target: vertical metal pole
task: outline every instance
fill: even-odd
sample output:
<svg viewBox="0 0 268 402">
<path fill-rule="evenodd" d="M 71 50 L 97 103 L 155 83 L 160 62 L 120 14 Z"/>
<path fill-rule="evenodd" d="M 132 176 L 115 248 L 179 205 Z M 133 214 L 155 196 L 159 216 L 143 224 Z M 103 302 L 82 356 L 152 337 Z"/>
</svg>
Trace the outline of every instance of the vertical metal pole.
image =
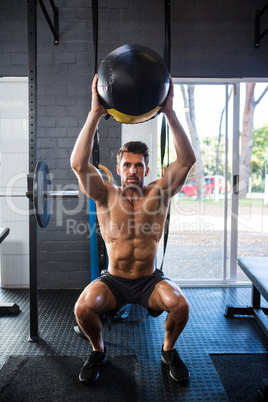
<svg viewBox="0 0 268 402">
<path fill-rule="evenodd" d="M 233 145 L 232 172 L 232 190 L 231 213 L 231 218 L 230 259 L 230 282 L 237 282 L 237 263 L 238 229 L 238 214 L 239 192 L 239 139 L 240 133 L 239 129 L 240 117 L 240 83 L 234 85 L 234 92 L 233 99 L 234 97 L 233 108 Z"/>
<path fill-rule="evenodd" d="M 94 53 L 95 55 L 94 72 L 96 75 L 98 68 L 98 0 L 92 0 L 92 15 L 93 35 Z"/>
<path fill-rule="evenodd" d="M 27 6 L 28 8 L 28 70 L 29 122 L 29 164 L 28 187 L 28 192 L 32 191 L 33 177 L 34 171 L 36 164 L 36 89 L 37 82 L 36 73 L 37 47 L 36 12 L 36 0 L 28 0 Z M 33 200 L 31 196 L 29 199 L 29 232 L 30 274 L 30 336 L 29 341 L 36 342 L 39 336 L 38 331 L 38 280 L 37 257 L 37 226 L 34 214 Z"/>
<path fill-rule="evenodd" d="M 252 305 L 254 309 L 260 309 L 261 305 L 261 297 L 260 293 L 256 287 L 255 287 L 253 283 L 252 286 Z"/>
<path fill-rule="evenodd" d="M 228 107 L 229 101 L 228 103 L 229 97 L 229 87 L 226 83 L 225 90 L 225 144 L 225 170 L 224 168 L 225 174 L 224 172 L 225 178 L 225 182 L 224 205 L 224 231 L 223 254 L 223 280 L 225 284 L 227 280 L 227 229 L 228 207 L 228 130 L 229 118 Z"/>
<path fill-rule="evenodd" d="M 171 23 L 170 16 L 170 0 L 165 0 L 164 4 L 165 10 L 165 39 L 164 56 L 164 60 L 166 64 L 169 71 L 170 73 L 170 64 L 171 60 L 170 53 L 170 42 L 171 38 L 170 31 L 171 33 L 170 27 Z"/>
<path fill-rule="evenodd" d="M 53 7 L 54 15 L 54 28 L 57 34 L 57 35 L 56 39 L 54 34 L 54 44 L 57 45 L 58 45 L 59 41 L 59 11 L 58 7 Z"/>
<path fill-rule="evenodd" d="M 255 16 L 255 47 L 258 48 L 260 47 L 260 12 L 261 11 L 257 10 Z"/>
</svg>

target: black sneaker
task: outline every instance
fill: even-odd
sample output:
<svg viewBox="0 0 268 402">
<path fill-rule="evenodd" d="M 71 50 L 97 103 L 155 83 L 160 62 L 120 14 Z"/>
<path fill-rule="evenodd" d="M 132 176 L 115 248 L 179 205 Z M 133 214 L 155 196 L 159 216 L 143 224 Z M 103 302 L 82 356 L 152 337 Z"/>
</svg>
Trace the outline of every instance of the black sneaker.
<svg viewBox="0 0 268 402">
<path fill-rule="evenodd" d="M 167 365 L 169 366 L 169 373 L 172 379 L 176 381 L 181 382 L 188 380 L 190 377 L 189 371 L 184 363 L 181 359 L 176 349 L 175 349 L 168 351 L 163 351 L 163 346 L 162 348 L 162 362 Z"/>
<path fill-rule="evenodd" d="M 99 367 L 104 364 L 105 364 L 107 360 L 106 353 L 106 349 L 105 347 L 104 352 L 96 351 L 92 351 L 89 356 L 82 368 L 80 373 L 79 376 L 79 380 L 83 382 L 90 383 L 92 383 L 98 379 L 99 375 Z"/>
</svg>

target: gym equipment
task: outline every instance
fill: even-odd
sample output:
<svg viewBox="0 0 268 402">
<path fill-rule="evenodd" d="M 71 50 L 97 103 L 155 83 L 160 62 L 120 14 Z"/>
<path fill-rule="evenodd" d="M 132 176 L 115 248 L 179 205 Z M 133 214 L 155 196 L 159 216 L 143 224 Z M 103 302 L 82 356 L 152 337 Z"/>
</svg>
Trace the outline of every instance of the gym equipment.
<svg viewBox="0 0 268 402">
<path fill-rule="evenodd" d="M 89 223 L 90 239 L 90 277 L 91 281 L 97 278 L 103 270 L 107 269 L 108 265 L 108 258 L 105 245 L 101 235 L 100 234 L 99 225 L 96 213 L 96 204 L 94 200 L 89 198 L 88 201 Z M 98 0 L 92 0 L 92 12 L 93 34 L 94 56 L 95 56 L 94 65 L 94 73 L 97 74 L 98 56 Z M 106 174 L 108 178 L 109 182 L 113 182 L 113 177 L 109 169 L 104 166 L 100 164 L 99 139 L 99 129 L 97 126 L 96 132 L 94 137 L 94 141 L 92 153 L 92 164 L 98 169 L 103 170 Z"/>
<path fill-rule="evenodd" d="M 96 204 L 93 199 L 89 198 L 88 201 L 89 221 L 90 243 L 90 257 L 91 277 L 91 281 L 95 280 L 100 275 L 101 271 L 108 268 L 108 258 L 106 250 L 103 239 L 99 233 L 99 226 L 96 211 Z M 98 164 L 98 169 L 103 170 L 106 174 L 110 183 L 114 182 L 113 176 L 109 169 L 103 165 Z M 83 194 L 88 197 L 83 190 L 79 184 L 80 189 Z"/>
<path fill-rule="evenodd" d="M 27 177 L 28 182 L 29 204 L 29 257 L 30 285 L 30 334 L 29 341 L 37 342 L 39 338 L 38 325 L 38 268 L 37 263 L 38 259 L 37 242 L 37 221 L 34 209 L 33 194 L 33 177 L 36 165 L 37 133 L 37 45 L 37 4 L 36 0 L 27 0 L 27 21 L 28 43 L 28 74 L 29 114 L 29 174 Z M 54 36 L 54 44 L 57 45 L 59 40 L 58 8 L 56 8 L 53 0 L 49 0 L 53 10 L 54 18 L 53 24 L 42 1 L 40 3 L 47 22 Z"/>
<path fill-rule="evenodd" d="M 27 197 L 33 200 L 34 208 L 34 213 L 36 221 L 41 228 L 47 228 L 50 218 L 50 198 L 79 198 L 79 191 L 50 191 L 49 189 L 51 183 L 49 177 L 49 169 L 47 164 L 45 161 L 37 162 L 34 173 L 33 178 L 33 187 L 32 191 L 28 191 L 25 193 L 0 193 L 0 197 Z"/>
<path fill-rule="evenodd" d="M 30 216 L 30 336 L 29 341 L 38 341 L 38 294 L 37 271 L 37 262 L 36 255 L 37 251 L 36 236 L 36 223 L 42 228 L 47 228 L 50 218 L 50 198 L 79 198 L 79 191 L 51 191 L 50 188 L 49 168 L 45 161 L 39 161 L 36 166 L 33 174 L 28 174 L 27 178 L 28 184 L 28 191 L 25 193 L 0 193 L 0 197 L 27 197 L 30 201 L 29 206 Z M 13 315 L 19 313 L 19 307 L 15 304 L 10 303 L 7 305 L 0 306 L 0 315 L 12 314 Z M 32 215 L 35 217 L 35 222 L 31 222 Z M 9 231 L 5 233 L 5 237 L 8 235 Z M 32 209 L 30 206 L 32 203 Z"/>
<path fill-rule="evenodd" d="M 267 337 L 268 337 L 268 307 L 261 307 L 261 296 L 268 302 L 268 277 L 267 273 L 268 257 L 239 257 L 238 260 L 238 264 L 242 270 L 246 275 L 252 283 L 251 305 L 241 306 L 234 306 L 228 305 L 226 306 L 225 315 L 228 318 L 233 318 L 234 315 L 253 315 L 256 320 Z"/>
<path fill-rule="evenodd" d="M 0 306 L 0 316 L 9 315 L 14 315 L 18 314 L 20 310 L 18 305 L 15 303 L 2 303 Z M 10 231 L 9 228 L 4 228 L 0 227 L 0 245 L 8 235 Z"/>
<path fill-rule="evenodd" d="M 89 221 L 90 241 L 90 271 L 91 281 L 95 280 L 100 275 L 101 271 L 108 269 L 108 258 L 106 248 L 103 240 L 99 230 L 99 225 L 97 217 L 96 208 L 96 204 L 94 200 L 89 198 L 88 201 Z M 98 164 L 98 168 L 104 171 L 108 178 L 109 182 L 113 183 L 113 178 L 112 174 L 107 167 L 102 165 Z"/>
<path fill-rule="evenodd" d="M 263 15 L 268 9 L 268 4 L 267 4 L 260 10 L 256 10 L 255 17 L 255 47 L 258 48 L 260 47 L 260 43 L 263 38 L 268 34 L 268 28 L 266 29 L 262 32 L 260 32 L 261 26 L 261 18 Z"/>
<path fill-rule="evenodd" d="M 100 274 L 102 270 L 106 270 L 108 267 L 108 258 L 106 248 L 103 240 L 99 232 L 99 225 L 97 217 L 96 208 L 96 204 L 94 200 L 90 198 L 88 198 L 89 223 L 90 243 L 90 278 L 91 282 L 95 280 Z M 103 165 L 99 164 L 98 163 L 97 168 L 105 172 L 108 178 L 109 182 L 113 183 L 113 176 L 109 169 Z M 87 338 L 79 326 L 75 324 L 74 329 L 75 333 L 81 336 L 85 339 Z M 93 153 L 93 158 L 96 166 L 97 162 L 99 159 L 99 152 L 95 152 L 97 153 Z M 83 194 L 88 197 L 85 193 L 79 184 L 80 189 Z M 97 159 L 95 162 L 95 157 Z M 98 146 L 96 149 L 98 150 Z"/>
<path fill-rule="evenodd" d="M 7 315 L 17 315 L 20 311 L 20 310 L 19 306 L 15 303 L 2 303 L 0 306 L 0 316 Z"/>
<path fill-rule="evenodd" d="M 117 122 L 131 124 L 140 123 L 148 120 L 156 116 L 160 111 L 166 99 L 169 89 L 169 73 L 166 64 L 160 55 L 150 48 L 141 45 L 131 44 L 127 44 L 114 50 L 105 57 L 100 64 L 98 71 L 98 81 L 97 88 L 100 100 L 108 112 Z"/>
<path fill-rule="evenodd" d="M 4 228 L 0 227 L 0 245 L 3 241 L 8 235 L 10 231 L 9 228 Z"/>
<path fill-rule="evenodd" d="M 166 121 L 165 115 L 163 113 L 162 117 L 161 132 L 161 171 L 163 176 L 165 170 L 164 165 L 165 153 L 167 149 L 167 168 L 169 165 L 169 127 Z M 170 71 L 170 27 L 171 23 L 170 22 L 171 18 L 170 13 L 170 0 L 165 0 L 165 38 L 164 55 L 164 59 L 167 66 Z M 165 222 L 164 229 L 164 242 L 162 262 L 160 268 L 163 271 L 163 267 L 164 261 L 167 245 L 169 233 L 170 211 L 171 206 L 169 205 L 167 215 Z"/>
</svg>

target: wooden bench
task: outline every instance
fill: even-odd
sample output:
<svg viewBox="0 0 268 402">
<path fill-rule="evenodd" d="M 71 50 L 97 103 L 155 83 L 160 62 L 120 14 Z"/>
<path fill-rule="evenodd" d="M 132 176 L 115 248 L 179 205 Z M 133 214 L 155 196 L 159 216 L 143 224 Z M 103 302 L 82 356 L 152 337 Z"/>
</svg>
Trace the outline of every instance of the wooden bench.
<svg viewBox="0 0 268 402">
<path fill-rule="evenodd" d="M 252 284 L 252 304 L 248 306 L 232 306 L 226 305 L 225 316 L 230 318 L 236 315 L 253 315 L 264 332 L 268 338 L 268 308 L 261 307 L 261 295 L 268 303 L 268 257 L 246 257 L 238 259 L 238 264 L 246 275 L 251 280 Z"/>
</svg>

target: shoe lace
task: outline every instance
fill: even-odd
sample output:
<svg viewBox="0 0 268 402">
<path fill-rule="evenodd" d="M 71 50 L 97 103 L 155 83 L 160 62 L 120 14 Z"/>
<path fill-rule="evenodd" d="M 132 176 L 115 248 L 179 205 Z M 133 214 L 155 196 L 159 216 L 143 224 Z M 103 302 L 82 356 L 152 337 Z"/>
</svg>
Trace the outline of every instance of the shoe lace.
<svg viewBox="0 0 268 402">
<path fill-rule="evenodd" d="M 98 352 L 92 351 L 94 352 L 91 352 L 86 361 L 84 366 L 86 367 L 93 366 L 97 365 L 99 360 Z"/>
<path fill-rule="evenodd" d="M 170 352 L 170 359 L 171 365 L 180 365 L 184 363 L 182 361 L 177 350 L 175 349 L 171 351 Z"/>
</svg>

